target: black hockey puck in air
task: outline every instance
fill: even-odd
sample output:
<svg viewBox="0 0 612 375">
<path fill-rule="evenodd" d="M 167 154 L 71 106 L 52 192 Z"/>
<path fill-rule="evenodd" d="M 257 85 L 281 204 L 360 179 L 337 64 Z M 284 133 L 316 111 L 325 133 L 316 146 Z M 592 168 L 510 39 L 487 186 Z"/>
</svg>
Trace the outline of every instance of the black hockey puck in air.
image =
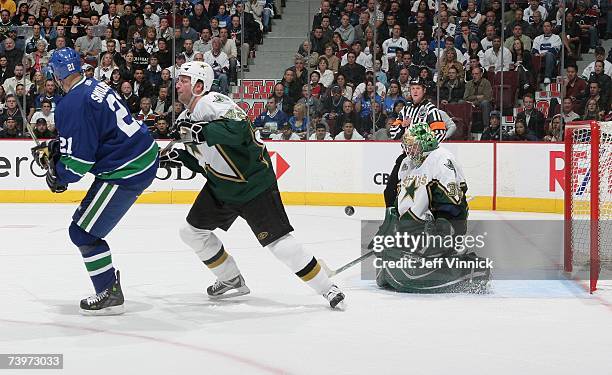
<svg viewBox="0 0 612 375">
<path fill-rule="evenodd" d="M 346 206 L 345 209 L 345 214 L 349 216 L 352 216 L 354 214 L 355 210 L 353 206 Z"/>
</svg>

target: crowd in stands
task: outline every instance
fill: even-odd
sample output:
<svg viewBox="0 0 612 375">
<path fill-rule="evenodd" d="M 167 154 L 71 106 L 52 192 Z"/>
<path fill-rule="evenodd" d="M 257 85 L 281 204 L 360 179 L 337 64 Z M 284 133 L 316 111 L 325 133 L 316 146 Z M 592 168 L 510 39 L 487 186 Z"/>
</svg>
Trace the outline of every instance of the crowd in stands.
<svg viewBox="0 0 612 375">
<path fill-rule="evenodd" d="M 577 119 L 610 120 L 612 54 L 601 47 L 601 41 L 610 37 L 612 26 L 607 0 L 528 0 L 508 0 L 502 17 L 501 0 L 442 0 L 439 7 L 435 0 L 323 0 L 313 20 L 309 39 L 300 44 L 292 66 L 286 69 L 266 104 L 266 110 L 255 118 L 254 124 L 263 139 L 302 139 L 385 140 L 402 107 L 409 101 L 409 82 L 417 78 L 426 83 L 428 98 L 468 130 L 466 135 L 475 139 L 562 140 L 564 123 Z M 248 59 L 272 27 L 271 19 L 277 14 L 275 0 L 178 0 L 173 4 L 172 0 L 0 0 L 0 138 L 27 137 L 24 121 L 31 123 L 36 136 L 44 138 L 56 135 L 53 112 L 62 96 L 45 68 L 53 51 L 68 45 L 81 53 L 85 75 L 108 82 L 123 97 L 134 117 L 148 125 L 156 139 L 167 137 L 175 118 L 183 109 L 179 101 L 173 104 L 175 71 L 186 61 L 207 61 L 215 71 L 215 90 L 227 94 L 241 71 L 248 71 Z M 534 93 L 559 80 L 565 94 L 550 108 L 548 119 L 534 106 Z M 501 115 L 513 115 L 512 107 L 521 107 L 513 130 L 509 134 L 499 127 Z M 583 71 L 578 71 L 576 61 L 593 60 Z M 469 116 L 456 110 L 469 105 Z M 500 71 L 506 77 L 502 86 Z"/>
<path fill-rule="evenodd" d="M 215 72 L 215 90 L 227 94 L 231 85 L 235 85 L 240 71 L 248 71 L 248 59 L 262 42 L 264 34 L 270 31 L 276 5 L 273 0 L 220 1 L 216 0 L 181 0 L 176 2 L 155 0 L 26 0 L 0 0 L 0 138 L 20 138 L 29 136 L 24 120 L 30 123 L 36 136 L 41 139 L 56 136 L 53 111 L 62 97 L 47 69 L 48 62 L 54 50 L 67 46 L 81 53 L 84 75 L 106 82 L 122 96 L 134 117 L 147 125 L 157 139 L 167 137 L 174 120 L 183 109 L 179 102 L 173 101 L 175 72 L 184 63 L 192 60 L 209 62 Z"/>
<path fill-rule="evenodd" d="M 254 122 L 264 138 L 283 139 L 329 139 L 387 139 L 399 111 L 410 99 L 410 82 L 416 78 L 426 83 L 428 97 L 466 130 L 456 133 L 457 139 L 562 141 L 564 123 L 575 120 L 610 120 L 612 95 L 612 50 L 607 55 L 600 42 L 611 36 L 612 23 L 609 19 L 612 13 L 607 1 L 508 0 L 502 17 L 501 0 L 442 0 L 439 7 L 435 0 L 404 1 L 400 0 L 323 0 L 313 20 L 309 39 L 300 44 L 292 66 L 286 69 L 264 111 Z M 552 100 L 547 118 L 534 104 L 535 92 L 549 91 L 555 82 L 563 87 L 563 96 Z M 508 131 L 500 126 L 502 115 L 514 115 L 514 108 L 518 108 L 514 126 Z M 583 71 L 578 71 L 577 61 L 591 62 Z"/>
</svg>

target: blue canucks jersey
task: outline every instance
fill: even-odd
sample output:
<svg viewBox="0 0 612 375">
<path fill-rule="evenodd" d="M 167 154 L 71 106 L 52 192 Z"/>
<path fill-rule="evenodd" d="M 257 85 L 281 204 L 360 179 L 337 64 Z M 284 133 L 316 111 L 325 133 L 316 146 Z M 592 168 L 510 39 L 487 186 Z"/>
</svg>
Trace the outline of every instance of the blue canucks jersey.
<svg viewBox="0 0 612 375">
<path fill-rule="evenodd" d="M 145 126 L 133 118 L 118 94 L 106 84 L 93 79 L 82 78 L 64 97 L 58 104 L 55 113 L 55 121 L 59 136 L 61 156 L 56 166 L 59 181 L 66 184 L 78 181 L 88 172 L 94 174 L 97 178 L 121 185 L 135 184 L 151 178 L 156 172 L 158 164 L 158 147 Z"/>
</svg>

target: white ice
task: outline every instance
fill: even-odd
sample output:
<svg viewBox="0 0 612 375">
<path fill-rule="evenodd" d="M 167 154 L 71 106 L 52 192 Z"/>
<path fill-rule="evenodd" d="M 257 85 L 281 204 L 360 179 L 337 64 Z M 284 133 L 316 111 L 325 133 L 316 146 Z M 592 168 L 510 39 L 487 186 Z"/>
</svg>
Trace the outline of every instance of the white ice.
<svg viewBox="0 0 612 375">
<path fill-rule="evenodd" d="M 612 374 L 612 301 L 610 290 L 589 295 L 580 284 L 570 281 L 495 282 L 489 295 L 408 295 L 379 290 L 373 282 L 360 280 L 359 266 L 337 276 L 335 281 L 346 291 L 348 307 L 344 312 L 330 310 L 321 296 L 316 295 L 264 249 L 260 248 L 245 222 L 238 220 L 229 232 L 219 234 L 243 272 L 252 293 L 234 301 L 210 302 L 203 293 L 214 277 L 178 238 L 177 230 L 190 207 L 183 205 L 135 205 L 109 237 L 115 266 L 121 270 L 127 314 L 113 317 L 83 317 L 78 314 L 78 300 L 93 292 L 79 252 L 70 242 L 66 231 L 75 205 L 66 204 L 0 205 L 0 353 L 64 353 L 64 370 L 51 373 L 80 374 L 484 374 Z M 382 218 L 382 209 L 357 207 L 355 216 L 347 217 L 342 207 L 287 207 L 296 235 L 309 250 L 335 268 L 359 255 L 360 218 Z M 482 212 L 472 212 L 472 218 L 547 218 L 559 216 Z"/>
</svg>

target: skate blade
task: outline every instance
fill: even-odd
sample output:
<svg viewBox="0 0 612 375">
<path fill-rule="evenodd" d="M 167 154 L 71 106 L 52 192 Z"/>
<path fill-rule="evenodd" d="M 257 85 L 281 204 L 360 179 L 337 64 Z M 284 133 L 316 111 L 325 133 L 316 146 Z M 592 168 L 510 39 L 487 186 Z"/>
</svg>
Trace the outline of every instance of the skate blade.
<svg viewBox="0 0 612 375">
<path fill-rule="evenodd" d="M 213 295 L 208 295 L 208 298 L 212 300 L 220 300 L 232 298 L 244 295 L 250 294 L 250 290 L 248 287 L 244 286 L 245 287 L 238 288 L 223 294 L 215 296 Z"/>
<path fill-rule="evenodd" d="M 108 307 L 100 310 L 88 310 L 80 309 L 81 314 L 87 316 L 105 316 L 120 315 L 124 313 L 125 312 L 125 308 L 123 304 L 121 305 Z"/>
</svg>

